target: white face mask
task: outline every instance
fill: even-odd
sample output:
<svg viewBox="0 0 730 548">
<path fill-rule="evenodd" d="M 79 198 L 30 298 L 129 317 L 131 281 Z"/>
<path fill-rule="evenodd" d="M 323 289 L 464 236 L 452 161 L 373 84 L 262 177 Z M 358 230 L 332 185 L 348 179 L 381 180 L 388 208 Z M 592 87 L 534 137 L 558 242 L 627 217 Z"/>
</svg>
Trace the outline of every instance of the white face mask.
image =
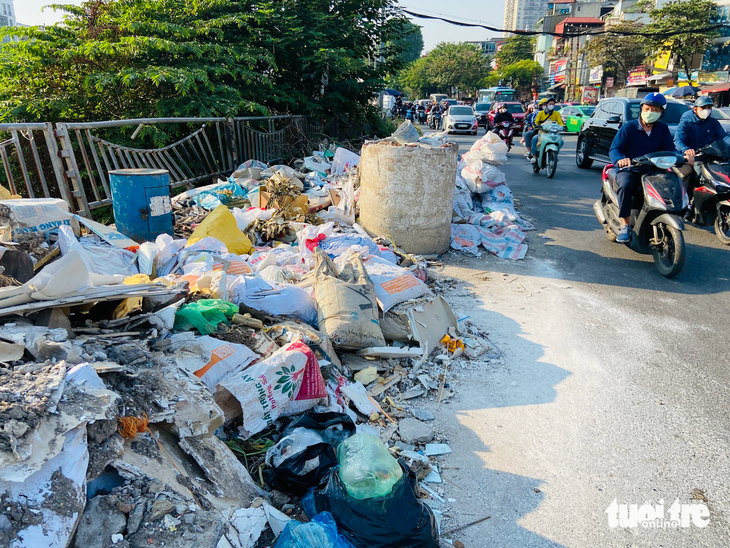
<svg viewBox="0 0 730 548">
<path fill-rule="evenodd" d="M 642 111 L 641 116 L 643 120 L 646 124 L 652 124 L 658 121 L 661 116 L 661 113 L 650 111 Z"/>
<path fill-rule="evenodd" d="M 703 120 L 707 119 L 710 115 L 712 110 L 708 109 L 700 109 L 697 113 L 698 117 Z"/>
<path fill-rule="evenodd" d="M 554 107 L 554 105 L 547 105 L 547 110 L 549 111 L 553 111 Z"/>
</svg>

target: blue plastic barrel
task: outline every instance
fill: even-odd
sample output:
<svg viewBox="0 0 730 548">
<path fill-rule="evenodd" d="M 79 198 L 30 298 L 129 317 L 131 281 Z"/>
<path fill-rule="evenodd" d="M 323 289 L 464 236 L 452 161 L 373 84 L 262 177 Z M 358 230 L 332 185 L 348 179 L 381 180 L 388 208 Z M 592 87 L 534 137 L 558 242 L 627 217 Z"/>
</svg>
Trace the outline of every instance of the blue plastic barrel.
<svg viewBox="0 0 730 548">
<path fill-rule="evenodd" d="M 173 235 L 173 218 L 169 188 L 169 171 L 157 169 L 120 169 L 109 172 L 112 198 L 116 227 L 118 231 L 137 242 L 154 241 L 157 236 L 164 233 Z"/>
</svg>

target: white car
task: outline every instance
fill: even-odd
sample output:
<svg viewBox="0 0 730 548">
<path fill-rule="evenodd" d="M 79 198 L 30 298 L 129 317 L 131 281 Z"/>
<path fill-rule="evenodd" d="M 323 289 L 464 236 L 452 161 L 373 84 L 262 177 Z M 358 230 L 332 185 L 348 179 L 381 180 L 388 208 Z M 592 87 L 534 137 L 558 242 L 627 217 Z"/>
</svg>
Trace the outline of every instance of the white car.
<svg viewBox="0 0 730 548">
<path fill-rule="evenodd" d="M 442 126 L 447 133 L 456 132 L 469 132 L 475 135 L 477 134 L 478 124 L 474 109 L 470 106 L 457 105 L 459 106 L 450 106 L 444 119 Z"/>
</svg>

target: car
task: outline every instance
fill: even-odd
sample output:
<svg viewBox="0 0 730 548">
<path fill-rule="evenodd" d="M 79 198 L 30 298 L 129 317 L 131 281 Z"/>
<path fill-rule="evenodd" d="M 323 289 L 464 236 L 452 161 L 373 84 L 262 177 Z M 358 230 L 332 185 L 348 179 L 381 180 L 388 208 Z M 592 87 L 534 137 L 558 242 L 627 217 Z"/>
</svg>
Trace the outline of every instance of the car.
<svg viewBox="0 0 730 548">
<path fill-rule="evenodd" d="M 447 133 L 456 132 L 469 132 L 476 136 L 478 129 L 478 125 L 476 116 L 473 108 L 469 106 L 458 105 L 449 107 L 443 122 L 442 126 Z"/>
<path fill-rule="evenodd" d="M 458 101 L 454 99 L 445 99 L 441 101 L 441 104 L 447 107 L 447 108 L 453 106 L 458 106 Z"/>
<path fill-rule="evenodd" d="M 523 105 L 519 102 L 495 102 L 488 114 L 488 129 L 493 129 L 494 125 L 493 121 L 495 116 L 502 105 L 506 105 L 509 113 L 510 112 L 515 120 L 515 134 L 522 132 L 524 126 L 525 112 Z"/>
<path fill-rule="evenodd" d="M 718 120 L 725 131 L 730 134 L 730 109 L 723 109 L 713 108 L 711 114 L 712 117 Z"/>
<path fill-rule="evenodd" d="M 566 127 L 566 131 L 571 132 L 579 132 L 583 124 L 592 114 L 595 109 L 593 106 L 569 106 L 560 111 L 560 113 Z"/>
<path fill-rule="evenodd" d="M 475 113 L 477 117 L 479 127 L 488 128 L 488 114 L 491 107 L 491 103 L 486 102 L 475 103 L 474 107 Z"/>
<path fill-rule="evenodd" d="M 614 137 L 625 122 L 638 119 L 641 109 L 641 98 L 626 98 L 614 97 L 600 101 L 592 114 L 583 124 L 578 135 L 578 140 L 576 148 L 576 163 L 579 168 L 586 169 L 590 168 L 595 160 L 604 163 L 610 163 L 609 150 Z M 666 110 L 661 120 L 668 125 L 672 136 L 676 132 L 676 128 L 682 115 L 692 107 L 678 100 L 667 99 Z"/>
</svg>

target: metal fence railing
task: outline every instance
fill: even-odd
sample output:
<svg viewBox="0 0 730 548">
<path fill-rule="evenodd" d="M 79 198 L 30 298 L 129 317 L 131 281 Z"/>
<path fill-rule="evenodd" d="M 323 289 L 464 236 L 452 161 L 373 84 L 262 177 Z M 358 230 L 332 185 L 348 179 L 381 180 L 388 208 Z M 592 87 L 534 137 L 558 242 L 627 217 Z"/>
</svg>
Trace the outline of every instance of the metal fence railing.
<svg viewBox="0 0 730 548">
<path fill-rule="evenodd" d="M 254 159 L 269 163 L 307 154 L 312 142 L 323 135 L 323 127 L 302 116 L 275 116 L 269 117 L 203 118 L 152 118 L 79 123 L 57 123 L 54 129 L 51 123 L 19 124 L 0 124 L 0 183 L 14 193 L 26 197 L 57 197 L 66 200 L 73 212 L 89 217 L 94 209 L 111 204 L 112 200 L 109 184 L 109 171 L 123 168 L 142 168 L 165 169 L 170 173 L 170 187 L 188 186 L 230 174 L 243 160 Z"/>
</svg>

